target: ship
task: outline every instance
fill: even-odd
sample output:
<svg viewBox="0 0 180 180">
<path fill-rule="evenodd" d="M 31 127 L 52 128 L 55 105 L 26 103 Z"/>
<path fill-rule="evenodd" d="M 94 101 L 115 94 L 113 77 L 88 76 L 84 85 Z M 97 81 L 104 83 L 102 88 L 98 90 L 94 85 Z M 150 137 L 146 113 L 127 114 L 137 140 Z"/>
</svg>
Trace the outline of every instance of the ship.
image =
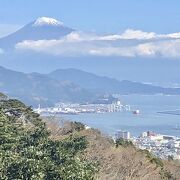
<svg viewBox="0 0 180 180">
<path fill-rule="evenodd" d="M 137 109 L 137 110 L 132 111 L 133 114 L 140 114 L 140 110 Z"/>
</svg>

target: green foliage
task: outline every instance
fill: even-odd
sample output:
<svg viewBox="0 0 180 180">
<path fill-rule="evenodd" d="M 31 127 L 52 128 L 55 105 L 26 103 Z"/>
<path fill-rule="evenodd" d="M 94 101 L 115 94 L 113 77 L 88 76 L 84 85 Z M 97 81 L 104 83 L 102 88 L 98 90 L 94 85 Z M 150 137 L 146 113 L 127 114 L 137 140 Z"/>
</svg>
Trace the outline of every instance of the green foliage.
<svg viewBox="0 0 180 180">
<path fill-rule="evenodd" d="M 149 161 L 156 164 L 157 166 L 162 167 L 164 166 L 163 163 L 159 158 L 154 157 Z"/>
<path fill-rule="evenodd" d="M 167 179 L 170 180 L 168 179 L 175 180 L 175 178 L 174 178 L 172 173 L 166 170 L 162 170 L 161 173 L 162 180 L 163 179 Z"/>
<path fill-rule="evenodd" d="M 71 122 L 72 129 L 76 131 L 80 131 L 85 129 L 84 123 L 83 125 L 81 122 L 78 122 L 74 121 L 76 122 Z"/>
<path fill-rule="evenodd" d="M 115 143 L 116 147 L 123 146 L 124 147 L 133 146 L 133 145 L 132 141 L 125 140 L 122 138 L 118 138 L 120 139 L 117 139 Z"/>
<path fill-rule="evenodd" d="M 143 150 L 143 151 L 148 159 L 149 159 L 151 163 L 155 163 L 157 167 L 159 167 L 163 168 L 164 165 L 161 159 L 156 157 L 151 153 L 147 150 Z"/>
<path fill-rule="evenodd" d="M 19 101 L 15 100 L 8 100 L 6 101 L 1 101 L 0 106 L 0 179 L 4 180 L 9 179 L 14 179 L 12 180 L 21 179 L 33 180 L 74 179 L 93 179 L 96 168 L 93 163 L 89 162 L 86 160 L 80 158 L 79 154 L 86 148 L 87 144 L 85 137 L 75 137 L 71 136 L 61 141 L 55 141 L 49 138 L 50 133 L 47 130 L 45 123 L 40 119 L 38 114 L 34 113 L 30 107 L 26 107 L 24 104 Z"/>
</svg>

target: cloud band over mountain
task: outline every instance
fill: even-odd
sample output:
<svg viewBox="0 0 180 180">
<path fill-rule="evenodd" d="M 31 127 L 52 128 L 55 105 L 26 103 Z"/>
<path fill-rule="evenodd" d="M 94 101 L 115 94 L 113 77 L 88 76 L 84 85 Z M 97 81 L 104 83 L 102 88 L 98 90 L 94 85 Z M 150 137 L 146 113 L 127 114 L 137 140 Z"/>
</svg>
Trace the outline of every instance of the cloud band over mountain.
<svg viewBox="0 0 180 180">
<path fill-rule="evenodd" d="M 99 35 L 74 31 L 67 35 L 59 39 L 47 40 L 41 39 L 43 40 L 27 40 L 17 43 L 15 47 L 17 51 L 29 50 L 42 53 L 46 53 L 54 55 L 67 56 L 110 56 L 133 57 L 139 57 L 137 56 L 146 57 L 155 57 L 176 58 L 180 58 L 180 33 L 164 34 L 157 34 L 153 32 L 145 32 L 138 30 L 128 29 L 121 34 L 105 35 Z"/>
</svg>

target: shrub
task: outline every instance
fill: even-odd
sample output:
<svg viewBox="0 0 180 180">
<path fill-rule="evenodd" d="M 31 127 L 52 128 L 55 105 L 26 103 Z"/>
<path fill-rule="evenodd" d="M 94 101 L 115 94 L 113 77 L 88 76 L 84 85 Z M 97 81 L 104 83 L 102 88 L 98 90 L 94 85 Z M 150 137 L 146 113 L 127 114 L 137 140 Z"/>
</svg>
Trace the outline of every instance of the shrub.
<svg viewBox="0 0 180 180">
<path fill-rule="evenodd" d="M 122 139 L 124 138 L 121 138 L 117 139 L 115 143 L 116 145 L 116 147 L 121 146 L 125 147 L 132 146 L 133 146 L 133 145 L 132 141 L 126 140 Z"/>
<path fill-rule="evenodd" d="M 19 101 L 13 100 L 3 101 L 0 106 L 0 179 L 45 179 L 49 180 L 50 179 L 93 179 L 94 175 L 96 171 L 96 166 L 92 163 L 80 158 L 78 154 L 84 150 L 87 146 L 87 142 L 85 137 L 75 137 L 71 136 L 61 141 L 54 140 L 50 139 L 50 134 L 47 129 L 45 123 L 40 119 L 38 114 L 34 113 L 30 107 L 26 107 L 24 104 Z M 21 121 L 22 116 L 25 118 Z"/>
</svg>

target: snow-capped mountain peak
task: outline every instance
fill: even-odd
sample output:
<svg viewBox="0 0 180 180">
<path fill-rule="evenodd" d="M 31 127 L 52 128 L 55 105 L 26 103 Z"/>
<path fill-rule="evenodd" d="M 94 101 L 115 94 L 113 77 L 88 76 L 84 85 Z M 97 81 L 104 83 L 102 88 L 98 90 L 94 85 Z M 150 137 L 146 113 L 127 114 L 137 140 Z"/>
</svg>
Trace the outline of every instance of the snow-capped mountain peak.
<svg viewBox="0 0 180 180">
<path fill-rule="evenodd" d="M 27 24 L 15 32 L 9 35 L 2 38 L 0 38 L 0 52 L 2 48 L 3 49 L 14 49 L 17 43 L 22 42 L 28 40 L 32 40 L 36 41 L 41 40 L 47 40 L 58 39 L 68 35 L 74 31 L 76 31 L 75 30 L 64 25 L 63 24 L 63 23 L 55 19 L 47 17 L 39 17 L 39 18 Z"/>
<path fill-rule="evenodd" d="M 33 26 L 40 26 L 49 25 L 58 26 L 62 26 L 63 24 L 63 22 L 57 20 L 52 18 L 46 17 L 40 17 L 34 22 Z"/>
</svg>

